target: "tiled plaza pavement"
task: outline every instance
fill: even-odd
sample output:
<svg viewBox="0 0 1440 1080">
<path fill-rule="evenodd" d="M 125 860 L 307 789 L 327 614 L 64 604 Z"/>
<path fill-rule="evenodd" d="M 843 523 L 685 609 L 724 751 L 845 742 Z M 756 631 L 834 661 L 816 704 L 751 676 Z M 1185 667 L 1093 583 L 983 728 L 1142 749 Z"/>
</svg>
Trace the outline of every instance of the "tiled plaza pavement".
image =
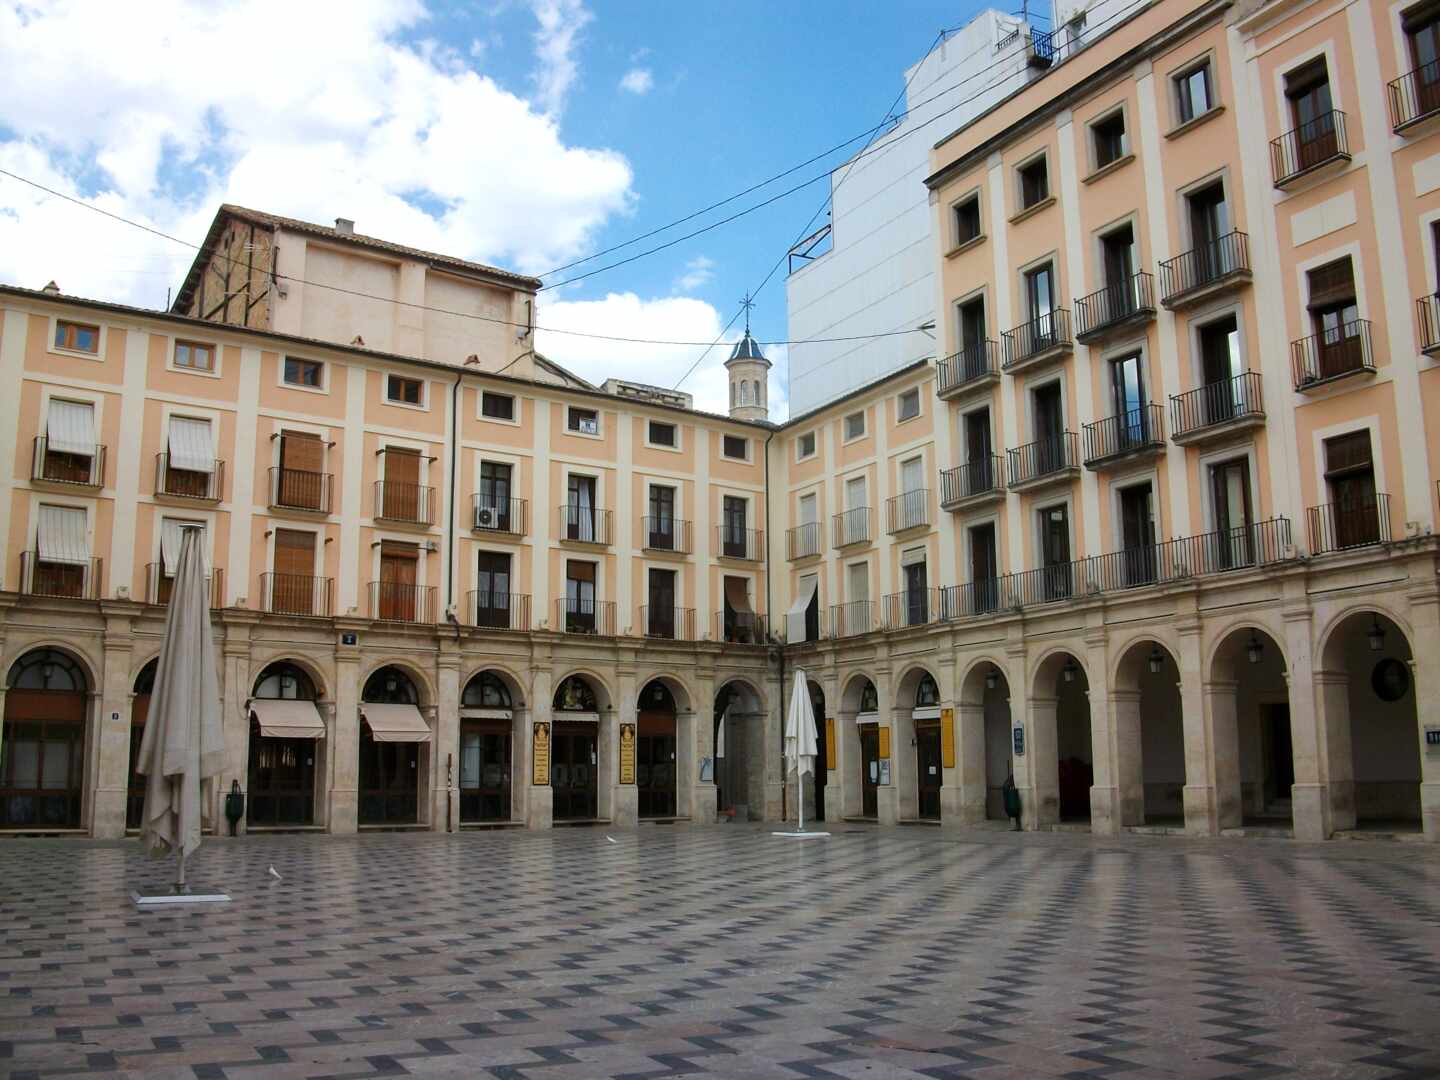
<svg viewBox="0 0 1440 1080">
<path fill-rule="evenodd" d="M 555 1078 L 607 1076 L 1338 1076 L 1440 1075 L 1440 853 L 1419 844 L 1180 840 L 838 827 L 830 840 L 793 842 L 747 826 L 453 835 L 280 836 L 208 841 L 193 863 L 192 881 L 226 886 L 235 902 L 215 909 L 139 914 L 126 899 L 129 888 L 164 882 L 165 866 L 146 862 L 132 843 L 0 840 L 0 1074 L 237 1077 L 438 1075 Z"/>
</svg>

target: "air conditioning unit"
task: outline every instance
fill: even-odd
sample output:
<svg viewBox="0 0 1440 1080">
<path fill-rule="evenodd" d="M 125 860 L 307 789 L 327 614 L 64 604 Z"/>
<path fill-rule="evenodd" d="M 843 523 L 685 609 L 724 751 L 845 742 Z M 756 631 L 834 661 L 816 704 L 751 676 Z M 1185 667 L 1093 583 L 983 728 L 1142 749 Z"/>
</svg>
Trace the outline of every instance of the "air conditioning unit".
<svg viewBox="0 0 1440 1080">
<path fill-rule="evenodd" d="M 499 513 L 497 508 L 486 506 L 476 508 L 475 521 L 475 527 L 481 529 L 497 529 L 499 524 Z"/>
</svg>

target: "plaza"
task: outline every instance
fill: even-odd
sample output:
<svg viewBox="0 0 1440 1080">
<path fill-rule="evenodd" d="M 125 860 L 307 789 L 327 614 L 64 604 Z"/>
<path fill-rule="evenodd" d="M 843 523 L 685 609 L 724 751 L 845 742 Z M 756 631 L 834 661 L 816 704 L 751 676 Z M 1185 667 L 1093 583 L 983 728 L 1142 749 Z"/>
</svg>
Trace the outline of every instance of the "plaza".
<svg viewBox="0 0 1440 1080">
<path fill-rule="evenodd" d="M 207 839 L 191 868 L 194 884 L 228 889 L 232 903 L 141 914 L 127 899 L 131 888 L 164 888 L 170 863 L 147 861 L 133 841 L 15 840 L 0 847 L 0 1068 L 4 1076 L 358 1077 L 404 1075 L 524 1077 L 661 1076 L 1390 1076 L 1440 1073 L 1440 1034 L 1433 1003 L 1440 976 L 1440 860 L 1429 845 L 1401 842 L 1304 843 L 1256 838 L 1211 840 L 832 824 L 830 840 L 799 843 L 772 836 L 770 826 L 484 831 L 453 834 L 269 835 Z"/>
</svg>

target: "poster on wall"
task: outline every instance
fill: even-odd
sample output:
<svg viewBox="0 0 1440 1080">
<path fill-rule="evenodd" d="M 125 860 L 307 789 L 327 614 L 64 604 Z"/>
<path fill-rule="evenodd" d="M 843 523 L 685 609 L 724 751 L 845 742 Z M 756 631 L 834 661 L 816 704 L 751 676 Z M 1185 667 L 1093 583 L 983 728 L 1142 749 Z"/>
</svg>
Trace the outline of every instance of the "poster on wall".
<svg viewBox="0 0 1440 1080">
<path fill-rule="evenodd" d="M 533 768 L 532 784 L 537 787 L 550 786 L 550 724 L 546 722 L 536 722 L 533 726 Z"/>
<path fill-rule="evenodd" d="M 636 725 L 632 723 L 621 723 L 620 728 L 620 752 L 619 783 L 623 785 L 633 785 L 635 781 L 636 739 Z"/>
<path fill-rule="evenodd" d="M 952 769 L 956 767 L 956 750 L 953 708 L 942 708 L 941 713 L 941 745 L 942 767 L 946 769 Z"/>
</svg>

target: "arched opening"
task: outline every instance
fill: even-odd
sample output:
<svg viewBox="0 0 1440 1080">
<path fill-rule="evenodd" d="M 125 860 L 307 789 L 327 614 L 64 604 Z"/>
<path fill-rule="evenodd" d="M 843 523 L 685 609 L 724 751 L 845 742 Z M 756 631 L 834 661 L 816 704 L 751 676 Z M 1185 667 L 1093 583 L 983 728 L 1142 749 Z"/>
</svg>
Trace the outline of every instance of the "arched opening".
<svg viewBox="0 0 1440 1080">
<path fill-rule="evenodd" d="M 1117 747 L 1116 776 L 1120 797 L 1122 825 L 1184 825 L 1185 745 L 1178 667 L 1170 652 L 1156 641 L 1148 640 L 1132 644 L 1121 658 L 1112 692 Z"/>
<path fill-rule="evenodd" d="M 87 702 L 90 687 L 84 671 L 70 656 L 56 649 L 37 649 L 20 656 L 8 673 L 4 712 L 4 731 L 0 743 L 0 828 L 39 828 L 72 829 L 81 827 L 86 753 Z"/>
<path fill-rule="evenodd" d="M 675 699 L 669 687 L 662 680 L 656 679 L 646 684 L 639 696 L 637 712 L 636 776 L 638 816 L 643 819 L 673 819 L 676 815 L 676 725 L 677 709 Z"/>
<path fill-rule="evenodd" d="M 732 681 L 723 685 L 716 694 L 713 713 L 714 735 L 715 778 L 718 810 L 737 821 L 748 820 L 750 807 L 764 808 L 763 770 L 752 776 L 750 763 L 763 761 L 764 706 L 756 690 L 746 682 Z"/>
<path fill-rule="evenodd" d="M 1091 822 L 1091 788 L 1095 784 L 1087 673 L 1076 657 L 1065 651 L 1048 656 L 1037 670 L 1030 702 L 1031 720 L 1025 751 L 1030 760 L 1034 823 L 1042 824 Z"/>
<path fill-rule="evenodd" d="M 846 738 L 850 741 L 848 760 L 856 764 L 851 769 L 858 769 L 859 805 L 846 807 L 846 815 L 873 821 L 878 819 L 880 785 L 889 783 L 889 747 L 882 745 L 878 693 L 873 682 L 862 674 L 850 679 L 842 695 L 842 714 L 853 719 L 853 723 L 847 724 Z M 885 729 L 888 738 L 889 729 L 888 725 Z"/>
<path fill-rule="evenodd" d="M 833 724 L 827 723 L 826 701 L 822 687 L 812 680 L 806 680 L 816 724 L 817 750 L 815 771 L 811 783 L 805 785 L 805 795 L 810 801 L 807 805 L 807 819 L 818 822 L 826 821 L 826 791 L 828 784 L 829 763 L 834 755 L 830 747 Z"/>
<path fill-rule="evenodd" d="M 511 817 L 513 765 L 513 728 L 517 694 L 513 693 L 506 677 L 495 671 L 487 670 L 476 674 L 467 683 L 462 693 L 460 706 L 460 752 L 459 791 L 461 823 L 508 821 Z"/>
<path fill-rule="evenodd" d="M 325 733 L 324 722 L 315 704 L 321 697 L 310 675 L 297 664 L 281 660 L 265 667 L 255 682 L 249 706 L 249 732 L 246 817 L 248 828 L 304 827 L 316 824 L 316 779 L 321 773 L 317 760 Z"/>
<path fill-rule="evenodd" d="M 941 793 L 943 782 L 942 739 L 940 721 L 940 695 L 937 683 L 929 671 L 921 671 L 914 687 L 913 694 L 903 695 L 902 700 L 911 700 L 910 718 L 915 752 L 916 790 L 916 815 L 919 820 L 936 821 L 941 820 Z"/>
<path fill-rule="evenodd" d="M 143 809 L 147 778 L 138 768 L 140 747 L 143 740 L 144 726 L 148 718 L 149 707 L 158 665 L 158 657 L 147 662 L 138 674 L 132 688 L 130 740 L 129 745 L 129 766 L 126 807 L 126 828 L 132 830 L 141 828 L 143 821 Z"/>
<path fill-rule="evenodd" d="M 552 703 L 553 719 L 551 783 L 553 799 L 553 818 L 557 821 L 588 821 L 598 818 L 598 735 L 600 702 L 596 690 L 587 679 L 579 675 L 571 675 L 563 680 L 556 689 Z"/>
<path fill-rule="evenodd" d="M 1422 823 L 1420 742 L 1410 643 L 1400 626 L 1382 613 L 1369 611 L 1352 613 L 1335 626 L 1325 644 L 1318 689 L 1324 696 L 1322 715 L 1329 730 L 1342 736 L 1333 741 L 1341 746 L 1348 731 L 1349 762 L 1331 762 L 1332 803 L 1336 830 L 1359 826 L 1383 831 L 1419 831 Z M 1352 768 L 1353 799 L 1346 800 L 1344 766 Z M 1345 803 L 1353 804 L 1353 821 L 1345 820 Z"/>
<path fill-rule="evenodd" d="M 1205 690 L 1215 742 L 1216 797 L 1219 828 L 1237 828 L 1243 825 L 1289 829 L 1292 821 L 1291 789 L 1295 781 L 1285 656 L 1275 640 L 1257 627 L 1240 627 L 1228 633 L 1216 649 Z"/>
<path fill-rule="evenodd" d="M 429 761 L 430 726 L 418 709 L 422 697 L 412 677 L 402 668 L 390 664 L 376 670 L 366 681 L 361 694 L 361 717 L 359 785 L 359 824 L 385 827 L 418 823 L 422 778 Z"/>
<path fill-rule="evenodd" d="M 1006 820 L 1003 796 L 1004 781 L 1013 776 L 1013 743 L 1008 681 L 1004 672 L 994 663 L 982 661 L 967 672 L 961 688 L 957 722 L 958 758 L 961 770 L 960 795 L 962 819 L 967 822 L 987 819 Z"/>
</svg>

